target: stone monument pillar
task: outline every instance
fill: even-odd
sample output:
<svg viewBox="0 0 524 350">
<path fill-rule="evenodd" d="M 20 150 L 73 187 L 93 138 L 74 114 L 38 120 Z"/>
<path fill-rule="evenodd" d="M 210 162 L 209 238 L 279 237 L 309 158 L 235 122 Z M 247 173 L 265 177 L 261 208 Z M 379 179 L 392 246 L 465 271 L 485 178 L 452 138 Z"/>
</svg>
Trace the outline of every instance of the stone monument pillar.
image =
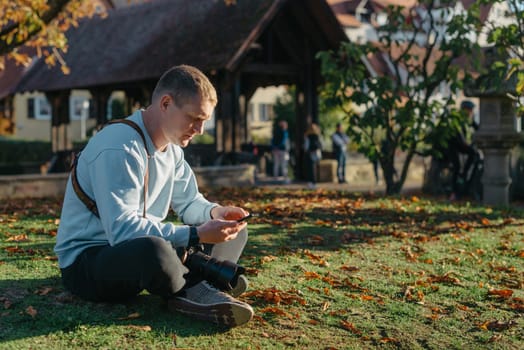
<svg viewBox="0 0 524 350">
<path fill-rule="evenodd" d="M 505 94 L 482 94 L 480 97 L 480 127 L 473 136 L 473 140 L 483 152 L 484 158 L 484 170 L 482 178 L 483 190 L 483 203 L 487 205 L 509 205 L 509 187 L 511 183 L 510 170 L 510 152 L 517 145 L 522 136 L 517 132 L 515 125 L 516 112 L 515 111 L 515 101 L 504 95 Z"/>
<path fill-rule="evenodd" d="M 485 67 L 489 67 L 487 71 L 476 78 L 474 82 L 466 85 L 465 95 L 480 97 L 480 127 L 473 136 L 473 140 L 484 153 L 484 172 L 482 177 L 483 191 L 483 204 L 488 205 L 509 205 L 509 187 L 511 183 L 510 170 L 510 154 L 513 148 L 518 144 L 522 137 L 516 130 L 516 92 L 517 78 L 516 73 L 507 78 L 507 67 L 499 65 L 495 66 L 493 62 L 507 62 L 508 55 L 498 52 L 496 48 L 489 48 L 484 53 L 483 61 Z"/>
</svg>

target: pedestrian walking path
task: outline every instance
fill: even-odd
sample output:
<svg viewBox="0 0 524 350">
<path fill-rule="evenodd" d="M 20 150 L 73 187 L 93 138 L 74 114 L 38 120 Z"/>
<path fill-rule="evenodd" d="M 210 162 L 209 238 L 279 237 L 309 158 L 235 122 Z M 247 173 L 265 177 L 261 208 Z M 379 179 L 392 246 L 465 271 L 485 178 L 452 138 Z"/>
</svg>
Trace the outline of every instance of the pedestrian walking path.
<svg viewBox="0 0 524 350">
<path fill-rule="evenodd" d="M 342 184 L 334 182 L 323 182 L 317 183 L 315 189 L 338 190 L 343 191 L 381 194 L 385 194 L 386 188 L 385 183 L 375 184 L 373 177 L 369 182 L 360 182 L 355 184 L 350 182 Z M 299 181 L 291 181 L 287 183 L 283 180 L 285 179 L 262 176 L 263 177 L 257 177 L 256 186 L 262 186 L 270 188 L 274 188 L 297 189 L 295 190 L 304 189 L 309 189 L 307 182 Z M 403 185 L 402 193 L 407 193 L 420 192 L 422 189 L 422 181 L 410 180 Z"/>
<path fill-rule="evenodd" d="M 331 159 L 321 160 L 326 163 L 320 165 L 320 170 L 324 174 L 319 174 L 319 178 L 325 180 L 317 182 L 315 188 L 319 189 L 340 190 L 354 192 L 362 192 L 385 193 L 386 189 L 380 168 L 378 171 L 378 176 L 379 182 L 377 183 L 373 168 L 373 164 L 365 157 L 358 155 L 351 155 L 348 159 L 346 166 L 346 175 L 347 183 L 340 184 L 336 181 L 335 164 L 335 160 Z M 416 158 L 411 163 L 406 181 L 401 192 L 420 192 L 422 188 L 426 169 L 423 158 Z M 302 189 L 308 189 L 308 183 L 300 181 L 287 181 L 283 178 L 275 178 L 265 174 L 255 174 L 255 184 L 258 186 L 263 186 L 279 188 Z M 396 168 L 400 169 L 402 165 L 401 160 Z"/>
</svg>

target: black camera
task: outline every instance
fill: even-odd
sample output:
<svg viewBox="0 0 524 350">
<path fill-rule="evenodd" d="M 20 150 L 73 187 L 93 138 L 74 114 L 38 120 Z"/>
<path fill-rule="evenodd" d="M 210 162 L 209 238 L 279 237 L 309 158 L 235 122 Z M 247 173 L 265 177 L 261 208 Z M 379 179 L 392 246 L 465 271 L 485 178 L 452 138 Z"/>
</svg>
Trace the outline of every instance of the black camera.
<svg viewBox="0 0 524 350">
<path fill-rule="evenodd" d="M 190 271 L 186 279 L 194 282 L 197 280 L 205 280 L 217 288 L 223 291 L 228 291 L 234 288 L 238 281 L 239 276 L 245 273 L 245 268 L 232 262 L 227 260 L 221 261 L 214 258 L 204 253 L 202 246 L 197 246 L 187 249 L 178 247 L 177 252 L 183 263 Z"/>
</svg>

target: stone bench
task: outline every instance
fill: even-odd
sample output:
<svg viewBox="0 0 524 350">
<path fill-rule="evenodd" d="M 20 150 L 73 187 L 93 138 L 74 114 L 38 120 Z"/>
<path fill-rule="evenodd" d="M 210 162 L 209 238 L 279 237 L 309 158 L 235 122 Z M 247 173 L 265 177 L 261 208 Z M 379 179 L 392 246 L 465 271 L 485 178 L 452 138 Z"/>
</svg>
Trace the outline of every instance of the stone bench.
<svg viewBox="0 0 524 350">
<path fill-rule="evenodd" d="M 28 198 L 61 197 L 64 195 L 65 189 L 69 174 L 67 173 L 58 173 L 56 174 L 48 174 L 42 175 L 38 174 L 18 175 L 0 176 L 0 199 Z M 255 184 L 255 165 L 244 164 L 242 165 L 199 167 L 194 167 L 193 169 L 200 187 L 220 187 L 224 186 L 233 187 L 251 186 Z"/>
</svg>

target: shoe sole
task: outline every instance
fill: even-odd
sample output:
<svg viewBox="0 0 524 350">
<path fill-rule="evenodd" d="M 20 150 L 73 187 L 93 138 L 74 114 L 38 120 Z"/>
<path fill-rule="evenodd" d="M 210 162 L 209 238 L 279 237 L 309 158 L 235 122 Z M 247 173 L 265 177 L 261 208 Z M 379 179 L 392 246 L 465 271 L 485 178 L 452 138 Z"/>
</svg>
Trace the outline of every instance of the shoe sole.
<svg viewBox="0 0 524 350">
<path fill-rule="evenodd" d="M 199 304 L 182 297 L 176 297 L 168 301 L 168 307 L 171 312 L 179 312 L 188 315 L 197 319 L 212 322 L 220 326 L 233 327 L 237 327 L 250 321 L 254 314 L 253 309 L 248 304 L 242 303 L 225 302 L 214 304 Z"/>
<path fill-rule="evenodd" d="M 239 296 L 247 290 L 248 288 L 249 283 L 247 279 L 244 275 L 240 275 L 238 278 L 237 283 L 233 289 L 229 291 L 225 292 L 227 293 L 235 298 Z"/>
</svg>

